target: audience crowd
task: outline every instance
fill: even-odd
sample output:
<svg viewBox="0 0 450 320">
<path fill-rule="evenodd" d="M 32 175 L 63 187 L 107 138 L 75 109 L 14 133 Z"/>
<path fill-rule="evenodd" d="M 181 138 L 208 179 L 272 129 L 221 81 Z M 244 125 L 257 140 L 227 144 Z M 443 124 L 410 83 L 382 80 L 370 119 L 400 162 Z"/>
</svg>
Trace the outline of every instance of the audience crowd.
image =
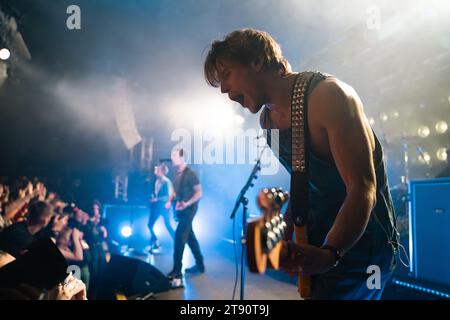
<svg viewBox="0 0 450 320">
<path fill-rule="evenodd" d="M 29 179 L 22 177 L 17 179 L 1 179 L 0 184 L 0 299 L 81 300 L 95 298 L 102 272 L 110 258 L 108 250 L 108 234 L 102 219 L 100 201 L 94 200 L 90 208 L 80 208 L 74 203 L 66 203 L 55 190 L 48 190 L 45 184 L 37 179 Z"/>
</svg>

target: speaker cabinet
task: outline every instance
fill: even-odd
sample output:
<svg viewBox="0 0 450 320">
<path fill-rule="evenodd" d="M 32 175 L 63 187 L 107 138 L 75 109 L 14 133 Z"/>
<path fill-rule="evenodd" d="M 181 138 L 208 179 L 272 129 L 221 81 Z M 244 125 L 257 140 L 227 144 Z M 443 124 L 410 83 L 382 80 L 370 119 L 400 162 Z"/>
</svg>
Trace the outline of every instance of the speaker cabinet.
<svg viewBox="0 0 450 320">
<path fill-rule="evenodd" d="M 155 267 L 147 263 L 137 259 L 113 254 L 103 273 L 101 278 L 98 299 L 115 299 L 115 293 L 119 292 L 122 293 L 128 297 L 135 295 L 144 295 L 150 293 L 160 293 L 171 289 L 172 287 L 166 276 Z"/>
<path fill-rule="evenodd" d="M 450 178 L 438 178 L 440 179 L 422 180 L 411 181 L 409 185 L 410 201 L 409 234 L 410 236 L 409 241 L 411 261 L 410 269 L 411 275 L 419 280 L 423 280 L 445 286 L 450 286 Z"/>
</svg>

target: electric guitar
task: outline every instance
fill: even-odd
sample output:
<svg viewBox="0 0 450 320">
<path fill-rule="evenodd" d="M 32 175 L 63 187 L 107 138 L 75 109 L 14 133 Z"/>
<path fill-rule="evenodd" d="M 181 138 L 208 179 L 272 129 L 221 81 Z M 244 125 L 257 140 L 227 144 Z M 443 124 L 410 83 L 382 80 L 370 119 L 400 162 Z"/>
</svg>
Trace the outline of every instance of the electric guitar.
<svg viewBox="0 0 450 320">
<path fill-rule="evenodd" d="M 262 211 L 262 216 L 249 220 L 248 224 L 246 244 L 247 244 L 247 255 L 248 265 L 251 272 L 263 274 L 267 268 L 279 269 L 279 264 L 280 258 L 284 258 L 288 255 L 283 248 L 282 242 L 287 229 L 287 224 L 283 219 L 280 210 L 283 205 L 288 199 L 288 193 L 279 188 L 266 189 L 260 191 L 257 198 L 258 205 Z M 299 275 L 298 284 L 298 290 L 301 297 L 306 299 L 311 297 L 310 277 L 308 276 Z M 295 236 L 297 244 L 307 244 L 306 231 L 306 227 L 299 227 L 295 226 Z"/>
</svg>

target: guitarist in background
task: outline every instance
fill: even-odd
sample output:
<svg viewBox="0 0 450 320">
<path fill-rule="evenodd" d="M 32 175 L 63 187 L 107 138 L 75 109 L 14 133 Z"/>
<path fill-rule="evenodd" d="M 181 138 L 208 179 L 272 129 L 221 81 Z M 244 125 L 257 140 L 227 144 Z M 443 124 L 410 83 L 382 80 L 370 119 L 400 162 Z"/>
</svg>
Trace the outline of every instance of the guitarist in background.
<svg viewBox="0 0 450 320">
<path fill-rule="evenodd" d="M 285 253 L 280 262 L 283 270 L 291 274 L 311 275 L 311 299 L 379 299 L 385 286 L 393 271 L 397 248 L 398 234 L 395 228 L 395 217 L 388 187 L 381 146 L 373 132 L 364 113 L 362 102 L 353 88 L 332 76 L 316 72 L 312 76 L 306 95 L 305 106 L 307 117 L 306 152 L 308 188 L 309 197 L 307 230 L 309 244 L 284 243 Z M 254 114 L 262 110 L 260 117 L 261 126 L 265 129 L 279 129 L 279 145 L 273 147 L 278 149 L 275 154 L 286 169 L 291 173 L 292 140 L 291 129 L 291 100 L 294 84 L 299 73 L 293 73 L 287 60 L 283 57 L 278 43 L 267 33 L 252 29 L 243 29 L 232 32 L 221 41 L 213 41 L 205 60 L 204 71 L 207 82 Z M 380 284 L 373 290 L 367 284 L 369 275 L 366 270 L 371 264 L 380 267 Z M 288 210 L 285 215 L 289 224 L 289 217 L 295 215 Z"/>
<path fill-rule="evenodd" d="M 162 218 L 163 216 L 165 226 L 167 230 L 173 239 L 175 233 L 171 225 L 169 211 L 171 210 L 165 208 L 165 204 L 169 199 L 171 194 L 174 192 L 172 184 L 169 178 L 166 176 L 169 170 L 167 166 L 163 163 L 160 163 L 157 167 L 156 165 L 154 172 L 156 176 L 154 190 L 150 199 L 150 216 L 148 224 L 149 230 L 151 235 L 150 244 L 150 251 L 160 249 L 160 244 L 156 235 L 153 229 L 154 225 L 161 214 Z"/>
<path fill-rule="evenodd" d="M 199 243 L 193 230 L 193 220 L 197 212 L 199 200 L 202 198 L 202 190 L 198 175 L 185 163 L 184 149 L 174 149 L 171 155 L 172 164 L 175 170 L 173 177 L 174 188 L 175 192 L 171 194 L 171 198 L 166 204 L 166 208 L 170 207 L 172 201 L 175 201 L 175 213 L 178 221 L 178 225 L 175 234 L 174 259 L 173 269 L 168 275 L 168 279 L 175 280 L 173 283 L 180 283 L 182 276 L 182 261 L 185 245 L 188 244 L 197 263 L 192 267 L 185 269 L 185 273 L 196 274 L 200 274 L 205 272 L 204 260 L 201 252 Z"/>
</svg>

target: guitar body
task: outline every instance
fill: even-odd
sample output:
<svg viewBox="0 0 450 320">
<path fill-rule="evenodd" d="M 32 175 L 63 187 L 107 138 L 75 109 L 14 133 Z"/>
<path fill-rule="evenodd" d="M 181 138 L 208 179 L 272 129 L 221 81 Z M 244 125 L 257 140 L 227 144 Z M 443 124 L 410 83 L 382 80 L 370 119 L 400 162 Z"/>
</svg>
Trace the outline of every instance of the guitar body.
<svg viewBox="0 0 450 320">
<path fill-rule="evenodd" d="M 247 258 L 250 271 L 256 273 L 263 274 L 267 268 L 279 269 L 280 261 L 280 257 L 285 257 L 287 253 L 286 250 L 282 250 L 284 236 L 288 228 L 286 224 L 282 219 L 280 212 L 281 207 L 288 197 L 287 193 L 283 193 L 280 189 L 265 189 L 260 192 L 258 196 L 258 205 L 262 210 L 263 216 L 248 221 L 246 242 L 247 246 Z M 311 297 L 311 281 L 310 276 L 299 275 L 298 280 L 298 292 L 302 298 L 307 299 Z M 306 226 L 298 227 L 294 226 L 295 240 L 297 244 L 308 244 L 307 231 Z"/>
<path fill-rule="evenodd" d="M 264 223 L 262 219 L 258 218 L 249 221 L 247 231 L 247 243 L 253 243 L 254 245 L 247 246 L 248 265 L 251 272 L 263 274 L 267 268 L 279 269 L 279 262 L 281 251 L 282 246 L 281 242 L 277 243 L 275 247 L 270 252 L 266 253 L 263 249 L 261 236 L 264 228 Z"/>
</svg>

